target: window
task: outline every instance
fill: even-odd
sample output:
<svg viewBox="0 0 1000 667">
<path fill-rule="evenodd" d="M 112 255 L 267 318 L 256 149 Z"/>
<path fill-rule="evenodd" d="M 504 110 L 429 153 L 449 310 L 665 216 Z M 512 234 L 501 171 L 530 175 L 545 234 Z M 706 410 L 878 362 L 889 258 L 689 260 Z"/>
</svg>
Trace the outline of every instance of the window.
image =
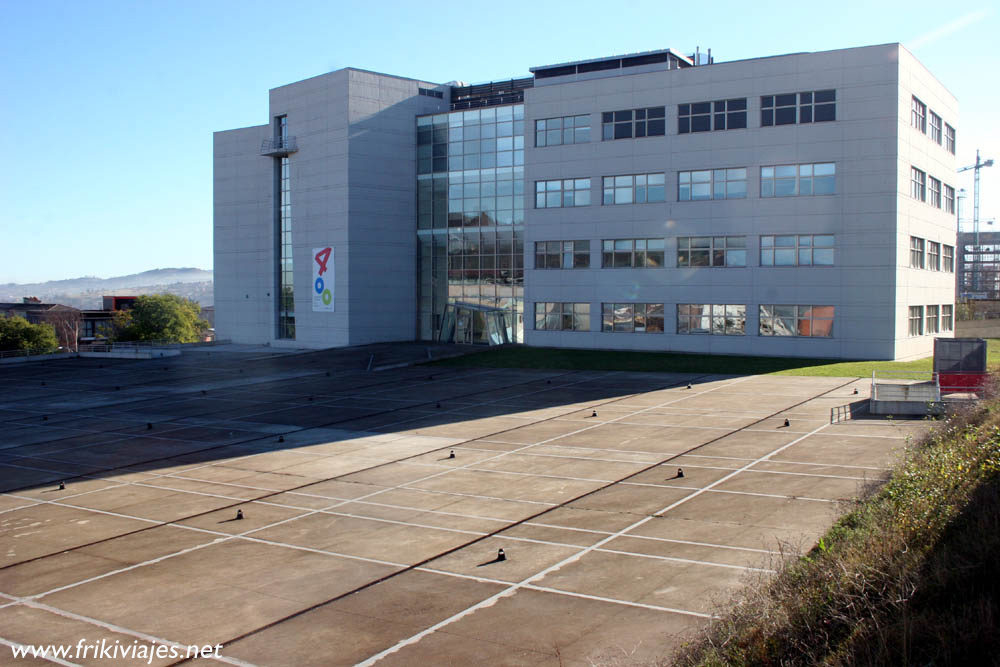
<svg viewBox="0 0 1000 667">
<path fill-rule="evenodd" d="M 734 99 L 678 105 L 678 133 L 681 134 L 713 130 L 741 129 L 747 127 L 747 97 Z"/>
<path fill-rule="evenodd" d="M 927 242 L 927 269 L 934 271 L 941 271 L 940 252 L 940 243 L 934 242 Z"/>
<path fill-rule="evenodd" d="M 911 101 L 911 126 L 923 133 L 926 133 L 926 105 L 914 96 Z"/>
<path fill-rule="evenodd" d="M 443 99 L 443 92 L 435 90 L 423 88 L 421 86 L 418 90 L 419 95 L 424 96 L 432 97 L 434 98 Z"/>
<path fill-rule="evenodd" d="M 941 208 L 941 181 L 933 177 L 929 177 L 930 205 L 936 208 Z"/>
<path fill-rule="evenodd" d="M 911 167 L 911 197 L 920 201 L 926 201 L 926 173 L 914 167 Z"/>
<path fill-rule="evenodd" d="M 602 264 L 603 268 L 660 268 L 664 266 L 664 239 L 619 239 L 619 240 L 603 240 Z"/>
<path fill-rule="evenodd" d="M 922 269 L 925 268 L 925 241 L 921 238 L 911 236 L 910 241 L 910 267 Z"/>
<path fill-rule="evenodd" d="M 294 294 L 294 277 L 290 175 L 290 164 L 288 156 L 275 160 L 275 166 L 279 195 L 275 204 L 277 211 L 276 230 L 279 260 L 276 295 L 277 307 L 277 338 L 294 340 L 296 336 Z M 287 117 L 283 115 L 275 118 L 276 136 L 283 140 L 287 138 Z"/>
<path fill-rule="evenodd" d="M 918 336 L 923 335 L 923 306 L 909 306 L 909 336 Z"/>
<path fill-rule="evenodd" d="M 947 184 L 944 184 L 944 210 L 949 213 L 955 214 L 955 189 Z"/>
<path fill-rule="evenodd" d="M 535 269 L 558 269 L 589 268 L 590 262 L 590 240 L 585 240 L 556 241 L 535 242 Z"/>
<path fill-rule="evenodd" d="M 836 93 L 834 89 L 817 91 L 765 96 L 761 96 L 761 126 L 771 126 L 804 123 L 834 121 L 836 117 Z"/>
<path fill-rule="evenodd" d="M 939 331 L 939 307 L 936 305 L 926 305 L 925 330 L 927 334 L 937 334 Z"/>
<path fill-rule="evenodd" d="M 604 205 L 619 204 L 665 202 L 665 174 L 659 173 L 621 176 L 607 176 L 603 178 L 603 201 Z"/>
<path fill-rule="evenodd" d="M 678 172 L 678 201 L 745 198 L 747 194 L 747 168 L 733 168 L 731 169 L 721 169 Z"/>
<path fill-rule="evenodd" d="M 760 237 L 760 266 L 806 266 L 810 265 L 829 266 L 834 265 L 834 243 L 835 237 L 831 235 L 769 235 Z"/>
<path fill-rule="evenodd" d="M 741 304 L 677 304 L 677 334 L 740 335 L 745 335 L 746 319 L 746 306 Z"/>
<path fill-rule="evenodd" d="M 608 140 L 636 138 L 665 135 L 665 106 L 608 112 L 602 113 L 602 140 Z"/>
<path fill-rule="evenodd" d="M 956 151 L 956 137 L 955 128 L 946 123 L 945 126 L 945 147 L 950 153 L 954 155 Z"/>
<path fill-rule="evenodd" d="M 943 245 L 943 271 L 949 273 L 954 273 L 954 247 L 949 245 Z"/>
<path fill-rule="evenodd" d="M 801 305 L 763 305 L 759 306 L 759 335 L 766 336 L 832 337 L 834 314 L 835 306 Z"/>
<path fill-rule="evenodd" d="M 728 237 L 678 237 L 677 267 L 746 267 L 746 238 L 738 235 Z"/>
<path fill-rule="evenodd" d="M 835 190 L 835 163 L 819 163 L 817 164 L 783 165 L 761 167 L 761 197 L 777 197 L 833 194 Z"/>
<path fill-rule="evenodd" d="M 590 115 L 578 115 L 550 119 L 536 120 L 536 147 L 541 147 L 590 142 Z"/>
<path fill-rule="evenodd" d="M 949 332 L 953 330 L 953 306 L 950 304 L 941 305 L 941 313 L 940 328 L 942 332 Z"/>
<path fill-rule="evenodd" d="M 536 181 L 536 208 L 550 208 L 584 206 L 590 205 L 590 178 L 572 179 L 545 181 Z"/>
<path fill-rule="evenodd" d="M 589 317 L 590 311 L 590 303 L 583 303 L 535 302 L 535 330 L 544 330 L 589 331 L 590 327 Z"/>
<path fill-rule="evenodd" d="M 664 333 L 664 305 L 652 303 L 603 303 L 602 308 L 602 331 L 609 332 Z"/>
<path fill-rule="evenodd" d="M 941 117 L 932 111 L 930 111 L 930 136 L 933 141 L 941 146 L 942 143 L 942 121 Z"/>
</svg>

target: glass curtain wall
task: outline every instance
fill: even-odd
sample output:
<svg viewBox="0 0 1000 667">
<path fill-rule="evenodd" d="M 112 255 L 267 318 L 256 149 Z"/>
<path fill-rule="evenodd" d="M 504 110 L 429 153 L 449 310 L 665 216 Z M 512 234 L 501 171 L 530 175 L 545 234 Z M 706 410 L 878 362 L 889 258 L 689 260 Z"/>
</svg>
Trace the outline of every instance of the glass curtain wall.
<svg viewBox="0 0 1000 667">
<path fill-rule="evenodd" d="M 523 105 L 511 105 L 417 117 L 417 129 L 418 339 L 425 340 L 440 339 L 447 305 L 470 305 L 470 329 L 463 333 L 461 342 L 488 343 L 497 339 L 484 313 L 493 310 L 502 311 L 507 341 L 523 341 L 523 316 L 524 132 Z"/>
<path fill-rule="evenodd" d="M 282 339 L 295 339 L 295 324 L 292 245 L 289 163 L 289 157 L 283 157 L 277 160 L 278 178 L 278 198 L 279 204 L 278 221 L 279 258 L 277 299 L 278 319 L 277 338 Z"/>
</svg>

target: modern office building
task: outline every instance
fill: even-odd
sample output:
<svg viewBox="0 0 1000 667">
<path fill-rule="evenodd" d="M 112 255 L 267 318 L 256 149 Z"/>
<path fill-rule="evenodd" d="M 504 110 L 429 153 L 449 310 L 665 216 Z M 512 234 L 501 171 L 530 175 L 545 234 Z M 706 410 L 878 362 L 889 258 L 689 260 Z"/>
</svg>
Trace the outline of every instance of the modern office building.
<svg viewBox="0 0 1000 667">
<path fill-rule="evenodd" d="M 407 340 L 818 357 L 906 359 L 931 354 L 934 336 L 952 336 L 955 287 L 955 99 L 903 46 L 888 45 L 723 62 L 664 50 L 531 68 L 531 77 L 479 85 L 439 84 L 348 68 L 272 89 L 268 124 L 216 133 L 214 147 L 216 328 L 220 339 L 313 348 Z"/>
</svg>

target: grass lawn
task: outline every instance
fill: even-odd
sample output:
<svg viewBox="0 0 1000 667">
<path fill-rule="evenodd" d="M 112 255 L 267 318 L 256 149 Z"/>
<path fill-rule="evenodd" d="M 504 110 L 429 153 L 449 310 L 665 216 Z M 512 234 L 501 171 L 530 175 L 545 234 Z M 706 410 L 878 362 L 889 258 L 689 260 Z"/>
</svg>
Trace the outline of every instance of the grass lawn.
<svg viewBox="0 0 1000 667">
<path fill-rule="evenodd" d="M 596 370 L 741 374 L 766 374 L 841 377 L 870 377 L 873 370 L 901 373 L 933 371 L 932 358 L 903 362 L 875 361 L 841 361 L 825 359 L 707 355 L 596 350 L 582 350 L 520 346 L 486 349 L 481 352 L 432 363 L 443 366 Z M 988 366 L 993 369 L 1000 365 L 1000 339 L 988 339 Z"/>
</svg>

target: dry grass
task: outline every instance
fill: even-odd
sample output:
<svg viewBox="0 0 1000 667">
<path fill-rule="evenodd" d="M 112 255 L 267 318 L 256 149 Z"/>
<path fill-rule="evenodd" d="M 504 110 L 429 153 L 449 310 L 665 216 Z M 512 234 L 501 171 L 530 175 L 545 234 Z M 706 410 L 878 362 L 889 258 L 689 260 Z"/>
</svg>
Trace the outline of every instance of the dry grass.
<svg viewBox="0 0 1000 667">
<path fill-rule="evenodd" d="M 672 659 L 672 665 L 1000 665 L 1000 399 L 991 398 L 972 410 L 951 417 L 924 440 L 909 447 L 906 458 L 885 484 L 875 487 L 829 530 L 806 556 L 776 562 L 777 576 L 749 583 L 702 637 L 682 648 Z"/>
</svg>

